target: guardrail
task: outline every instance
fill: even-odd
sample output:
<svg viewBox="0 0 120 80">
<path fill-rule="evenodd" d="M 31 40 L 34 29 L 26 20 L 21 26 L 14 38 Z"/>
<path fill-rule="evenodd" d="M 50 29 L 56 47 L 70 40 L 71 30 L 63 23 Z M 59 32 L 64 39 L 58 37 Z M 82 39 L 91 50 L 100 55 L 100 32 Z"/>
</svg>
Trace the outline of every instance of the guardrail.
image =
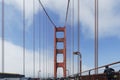
<svg viewBox="0 0 120 80">
<path fill-rule="evenodd" d="M 116 62 L 102 66 L 98 67 L 99 68 L 94 68 L 89 70 L 83 71 L 82 73 L 78 73 L 73 75 L 67 76 L 69 77 L 64 78 L 64 80 L 107 80 L 106 75 L 107 74 L 104 74 L 105 67 L 108 66 L 111 68 L 115 69 L 115 73 L 113 74 L 117 77 L 113 80 L 120 80 L 120 61 L 119 61 L 117 62 Z M 98 69 L 98 72 L 100 73 L 96 74 L 93 72 L 97 69 Z M 82 74 L 81 75 L 81 76 L 78 75 Z M 60 79 L 63 80 L 63 78 Z M 116 66 L 115 67 L 115 65 L 116 65 Z"/>
</svg>

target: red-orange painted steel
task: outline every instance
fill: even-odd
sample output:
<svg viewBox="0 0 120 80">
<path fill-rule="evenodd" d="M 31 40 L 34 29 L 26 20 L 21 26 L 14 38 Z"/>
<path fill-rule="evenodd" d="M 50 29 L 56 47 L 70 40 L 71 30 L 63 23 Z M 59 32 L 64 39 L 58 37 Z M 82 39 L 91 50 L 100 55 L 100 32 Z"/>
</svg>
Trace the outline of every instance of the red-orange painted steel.
<svg viewBox="0 0 120 80">
<path fill-rule="evenodd" d="M 62 67 L 63 69 L 63 76 L 66 77 L 66 28 L 64 27 L 58 27 L 60 28 L 55 28 L 54 33 L 54 77 L 57 78 L 57 68 Z M 63 62 L 59 63 L 58 61 L 57 63 L 57 54 L 63 54 L 63 60 L 64 58 Z M 60 43 L 58 42 L 63 42 L 64 43 L 63 46 L 64 44 L 64 49 L 57 49 L 56 45 L 57 47 L 57 43 Z M 57 38 L 56 33 L 58 32 L 63 32 L 64 34 L 64 38 Z"/>
<path fill-rule="evenodd" d="M 94 75 L 96 74 L 92 75 L 88 75 L 82 76 L 82 80 L 107 80 L 107 78 L 105 74 L 100 74 Z M 118 76 L 113 80 L 120 80 L 120 73 L 116 72 L 114 75 Z"/>
<path fill-rule="evenodd" d="M 57 42 L 64 42 L 64 38 L 57 38 Z"/>
</svg>

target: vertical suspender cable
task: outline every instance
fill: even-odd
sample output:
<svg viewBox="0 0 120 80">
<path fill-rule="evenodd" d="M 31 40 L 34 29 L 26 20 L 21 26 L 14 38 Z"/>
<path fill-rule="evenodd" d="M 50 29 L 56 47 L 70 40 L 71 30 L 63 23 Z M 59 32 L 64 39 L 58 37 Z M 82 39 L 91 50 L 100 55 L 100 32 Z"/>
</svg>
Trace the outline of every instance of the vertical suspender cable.
<svg viewBox="0 0 120 80">
<path fill-rule="evenodd" d="M 71 72 L 70 76 L 73 72 L 72 71 L 72 54 L 73 56 L 72 47 L 72 27 L 73 29 L 72 22 L 72 1 L 71 4 L 71 23 L 70 21 L 71 25 L 70 23 L 71 27 L 70 30 L 71 28 L 71 37 L 70 35 L 71 39 L 71 66 L 70 64 L 71 68 Z"/>
<path fill-rule="evenodd" d="M 44 32 L 44 27 L 45 25 L 43 25 L 43 65 L 44 66 L 45 66 L 44 61 L 44 55 L 45 51 L 44 48 L 45 50 L 44 43 L 45 43 L 44 40 L 45 37 Z M 45 70 L 44 72 L 45 68 L 45 67 L 43 67 L 43 77 L 44 77 L 44 76 Z M 44 17 L 45 17 L 43 13 L 43 24 L 44 24 L 44 19 L 45 21 Z"/>
<path fill-rule="evenodd" d="M 50 52 L 47 52 L 47 57 L 48 65 L 47 69 L 48 73 L 48 77 L 49 79 L 50 70 L 51 68 L 49 64 L 49 58 Z M 48 48 L 46 49 L 50 50 L 49 47 L 49 42 L 50 44 L 49 37 L 49 27 L 47 29 L 48 34 L 47 32 L 48 35 L 47 38 L 48 36 L 47 43 Z M 47 25 L 49 26 L 49 22 L 47 20 Z"/>
<path fill-rule="evenodd" d="M 48 64 L 47 66 L 47 57 L 48 53 L 47 55 L 48 50 L 47 43 L 48 45 L 47 41 L 48 37 L 47 39 L 48 35 L 47 37 L 47 23 L 48 25 L 47 20 L 46 18 L 46 77 L 48 77 L 48 73 L 47 68 Z"/>
<path fill-rule="evenodd" d="M 72 41 L 73 50 L 72 51 L 74 52 L 74 0 L 73 1 L 73 9 L 72 13 L 73 11 L 72 16 L 73 19 L 72 24 L 73 28 L 72 37 L 73 40 Z M 73 72 L 72 72 L 74 75 L 74 53 L 73 55 L 73 60 L 72 58 L 73 62 L 73 67 L 72 65 L 73 69 Z"/>
<path fill-rule="evenodd" d="M 4 0 L 2 0 L 2 59 L 1 57 L 2 61 L 2 73 L 4 73 Z"/>
<path fill-rule="evenodd" d="M 97 70 L 98 64 L 98 0 L 95 0 L 95 74 L 98 74 L 98 68 Z"/>
<path fill-rule="evenodd" d="M 95 54 L 95 69 L 96 67 L 96 0 L 95 1 L 95 34 L 94 32 L 95 38 L 95 44 L 94 42 L 95 51 L 94 56 Z M 95 75 L 96 73 L 96 68 L 95 70 Z"/>
<path fill-rule="evenodd" d="M 80 1 L 78 0 L 78 52 L 80 52 Z M 79 72 L 80 70 L 80 75 L 81 77 L 82 67 L 82 61 L 79 59 L 82 58 L 81 52 L 79 57 L 78 55 L 79 62 L 80 61 L 78 69 Z"/>
<path fill-rule="evenodd" d="M 69 61 L 68 59 L 69 63 L 68 68 L 69 72 L 68 70 L 69 74 L 68 72 L 68 77 L 71 70 L 71 65 L 70 67 L 71 63 L 70 64 L 71 60 L 70 62 L 71 58 L 70 60 L 71 57 L 71 53 L 70 55 L 71 51 L 70 49 L 72 48 L 70 47 L 71 45 L 70 41 L 71 43 L 71 36 L 70 38 L 71 34 L 71 31 L 70 33 L 71 24 L 68 28 L 70 36 L 69 35 L 69 40 L 68 44 L 70 45 L 69 48 L 68 57 Z M 70 18 L 69 24 L 71 21 L 71 17 L 68 18 Z M 72 14 L 70 13 L 69 13 L 69 16 Z M 70 10 L 69 10 L 70 12 L 72 11 Z M 70 5 L 71 5 L 71 4 L 70 3 Z"/>
<path fill-rule="evenodd" d="M 99 28 L 98 21 L 98 13 L 99 15 L 98 10 L 99 10 L 98 7 L 98 0 L 97 1 L 97 68 L 98 66 L 98 35 L 99 37 L 98 32 L 98 26 Z M 97 75 L 98 73 L 98 68 L 97 70 Z"/>
<path fill-rule="evenodd" d="M 98 20 L 99 16 L 98 18 L 99 14 L 98 12 L 99 12 L 98 4 L 99 6 L 98 1 L 98 0 L 97 1 L 97 66 L 98 68 L 98 35 L 99 37 L 98 33 L 99 31 L 98 30 L 99 24 Z M 97 68 L 97 73 L 98 73 L 98 69 Z"/>
<path fill-rule="evenodd" d="M 80 38 L 80 31 L 79 30 L 80 30 L 79 17 L 79 0 L 78 0 L 78 53 L 80 50 L 80 42 L 79 44 Z M 78 74 L 80 70 L 79 67 L 79 55 L 78 57 Z"/>
<path fill-rule="evenodd" d="M 45 40 L 44 45 L 44 50 L 45 50 L 44 54 L 44 58 L 45 68 L 44 67 L 45 73 L 45 78 L 46 76 L 46 18 L 45 16 L 45 20 L 44 23 L 45 21 L 44 25 L 45 23 L 44 28 L 44 42 Z"/>
<path fill-rule="evenodd" d="M 70 1 L 70 29 L 69 27 L 70 32 L 69 30 L 70 34 L 69 32 L 70 36 L 69 37 L 70 41 L 69 44 L 70 42 L 69 51 L 70 51 L 69 54 L 70 52 L 69 57 L 69 69 L 68 73 L 69 71 L 68 75 L 71 75 L 71 69 L 72 71 L 71 66 L 71 58 L 72 60 L 71 56 L 71 51 L 72 53 L 71 48 L 72 42 L 71 44 L 72 40 L 71 37 L 72 33 L 71 35 L 72 31 L 71 33 L 72 28 L 71 30 L 72 22 L 72 18 L 71 14 L 72 16 L 72 11 L 71 6 L 72 8 L 71 4 L 72 5 Z"/>
<path fill-rule="evenodd" d="M 46 35 L 45 39 L 45 43 L 46 49 L 45 47 L 46 51 L 45 54 L 46 52 L 45 58 L 46 68 L 45 66 L 46 76 L 47 79 L 47 22 L 46 24 L 47 20 L 46 18 L 45 20 L 45 25 L 46 23 L 45 30 L 45 34 L 46 32 L 45 37 Z"/>
<path fill-rule="evenodd" d="M 44 33 L 44 28 L 43 30 L 44 25 L 42 24 L 41 29 L 41 38 L 42 36 L 41 41 L 41 46 L 42 52 L 41 50 L 42 56 L 42 67 L 41 65 L 42 69 L 41 67 L 42 75 L 41 74 L 42 78 L 44 76 L 43 73 L 43 67 L 44 63 L 43 65 L 44 58 L 43 54 L 44 54 L 43 50 L 44 46 L 43 47 L 44 41 L 43 43 Z M 44 16 L 42 12 L 42 21 L 41 19 L 42 23 L 43 23 L 44 19 Z"/>
<path fill-rule="evenodd" d="M 49 62 L 48 55 L 48 49 L 49 51 L 48 42 L 49 38 L 48 35 L 49 37 L 48 32 L 48 19 L 47 22 L 47 76 L 49 79 L 49 70 L 48 65 L 49 67 L 48 62 L 49 64 L 48 60 Z"/>
<path fill-rule="evenodd" d="M 35 15 L 34 17 L 35 11 L 35 0 L 33 0 L 33 76 L 35 79 Z"/>
<path fill-rule="evenodd" d="M 46 23 L 47 25 L 46 29 L 47 37 L 46 35 L 47 39 L 46 37 L 47 43 L 46 41 L 47 45 L 46 43 L 47 47 L 47 56 L 46 54 L 47 60 L 47 79 L 48 77 L 48 19 Z"/>
<path fill-rule="evenodd" d="M 47 77 L 47 18 L 46 20 L 46 79 Z"/>
<path fill-rule="evenodd" d="M 78 1 L 78 51 L 80 51 L 80 24 L 79 21 L 80 23 L 79 12 L 79 6 L 80 8 L 79 4 L 79 0 Z"/>
<path fill-rule="evenodd" d="M 41 18 L 40 20 L 41 17 L 39 13 L 39 72 L 38 76 L 39 74 L 39 78 L 41 78 L 40 74 L 41 70 L 41 39 L 40 41 L 41 35 Z"/>
<path fill-rule="evenodd" d="M 71 71 L 71 25 L 69 28 L 69 35 L 70 33 L 69 39 L 69 43 L 68 44 L 70 45 L 69 48 L 69 54 L 68 52 L 69 58 L 69 64 L 68 67 L 69 65 L 68 71 L 69 69 L 68 73 L 68 77 L 71 73 L 70 71 Z M 71 22 L 71 21 L 70 20 L 70 22 Z"/>
<path fill-rule="evenodd" d="M 23 75 L 25 75 L 25 0 L 23 0 Z"/>
</svg>

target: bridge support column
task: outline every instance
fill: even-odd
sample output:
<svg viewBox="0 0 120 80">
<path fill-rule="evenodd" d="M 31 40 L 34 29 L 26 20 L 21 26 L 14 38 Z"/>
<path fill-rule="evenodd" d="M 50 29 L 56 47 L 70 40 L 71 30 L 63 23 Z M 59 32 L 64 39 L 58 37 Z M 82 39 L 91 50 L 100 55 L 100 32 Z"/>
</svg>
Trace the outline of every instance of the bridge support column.
<svg viewBox="0 0 120 80">
<path fill-rule="evenodd" d="M 54 38 L 54 77 L 57 78 L 57 68 L 61 68 L 59 67 L 63 68 L 63 77 L 66 77 L 66 28 L 64 27 L 57 27 L 59 28 L 55 28 L 54 33 L 55 31 L 54 35 L 55 33 Z M 57 55 L 59 54 L 63 54 L 63 62 L 57 62 Z M 64 33 L 64 37 L 62 38 L 58 38 L 57 36 L 57 32 L 60 32 Z M 61 43 L 62 41 L 63 45 L 63 49 L 58 49 L 57 46 L 58 48 L 57 43 Z"/>
</svg>

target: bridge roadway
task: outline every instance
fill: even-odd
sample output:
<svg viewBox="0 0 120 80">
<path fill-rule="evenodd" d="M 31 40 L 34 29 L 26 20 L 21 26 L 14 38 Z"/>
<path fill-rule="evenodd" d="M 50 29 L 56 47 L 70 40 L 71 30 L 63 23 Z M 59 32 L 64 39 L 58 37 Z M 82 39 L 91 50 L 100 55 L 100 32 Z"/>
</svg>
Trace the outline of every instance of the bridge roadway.
<svg viewBox="0 0 120 80">
<path fill-rule="evenodd" d="M 88 70 L 84 71 L 80 74 L 82 74 L 81 78 L 80 75 L 79 77 L 80 73 L 78 74 L 70 75 L 64 78 L 65 77 L 55 79 L 53 78 L 44 79 L 38 78 L 27 78 L 23 75 L 19 74 L 3 73 L 0 73 L 0 80 L 107 80 L 106 75 L 106 74 L 102 73 L 105 71 L 100 71 L 105 69 L 105 66 L 109 66 L 115 70 L 114 74 L 114 78 L 116 78 L 112 80 L 120 80 L 120 61 L 117 62 L 116 62 L 102 66 L 101 66 L 97 68 L 101 73 L 97 74 L 98 75 L 93 74 L 93 73 L 96 68 L 95 68 Z"/>
<path fill-rule="evenodd" d="M 6 73 L 4 74 L 0 73 L 0 80 L 103 80 L 107 80 L 106 75 L 107 74 L 100 74 L 96 75 L 94 74 L 90 75 L 89 73 L 89 75 L 85 75 L 81 77 L 76 75 L 72 76 L 74 77 L 69 76 L 65 78 L 59 78 L 55 79 L 51 78 L 46 79 L 32 78 L 24 78 L 24 75 L 16 74 L 10 74 Z M 120 72 L 115 72 L 114 74 L 115 78 L 112 80 L 120 80 Z M 7 77 L 7 78 L 6 79 L 6 77 Z M 81 78 L 82 79 L 80 79 L 80 78 Z"/>
</svg>

